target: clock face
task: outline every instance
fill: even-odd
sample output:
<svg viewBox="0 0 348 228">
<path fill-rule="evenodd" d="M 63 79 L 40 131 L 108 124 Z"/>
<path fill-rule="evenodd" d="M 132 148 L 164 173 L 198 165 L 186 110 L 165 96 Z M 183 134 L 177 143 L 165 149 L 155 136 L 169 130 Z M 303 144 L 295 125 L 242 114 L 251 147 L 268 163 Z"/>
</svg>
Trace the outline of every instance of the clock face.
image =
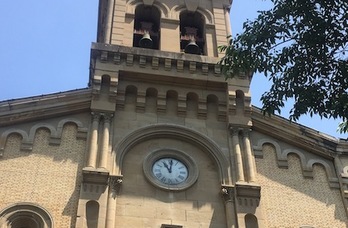
<svg viewBox="0 0 348 228">
<path fill-rule="evenodd" d="M 178 159 L 169 157 L 165 157 L 157 160 L 153 163 L 152 170 L 153 175 L 162 183 L 168 185 L 177 185 L 183 183 L 188 177 L 188 169 L 186 165 Z"/>
</svg>

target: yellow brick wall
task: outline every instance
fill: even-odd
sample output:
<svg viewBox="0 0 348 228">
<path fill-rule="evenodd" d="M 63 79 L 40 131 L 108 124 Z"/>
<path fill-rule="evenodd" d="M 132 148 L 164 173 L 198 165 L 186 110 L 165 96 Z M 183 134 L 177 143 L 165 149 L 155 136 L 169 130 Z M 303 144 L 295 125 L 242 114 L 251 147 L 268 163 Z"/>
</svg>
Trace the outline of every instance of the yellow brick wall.
<svg viewBox="0 0 348 228">
<path fill-rule="evenodd" d="M 173 224 L 191 228 L 205 227 L 226 228 L 226 220 L 224 210 L 224 205 L 220 193 L 220 188 L 219 177 L 215 163 L 209 157 L 206 153 L 188 143 L 172 139 L 153 139 L 139 144 L 130 150 L 124 159 L 123 170 L 123 181 L 120 193 L 117 200 L 116 227 L 120 228 L 139 227 L 159 227 L 163 224 Z M 149 153 L 162 148 L 171 148 L 183 151 L 195 159 L 200 173 L 197 181 L 193 186 L 186 190 L 177 192 L 173 191 L 169 192 L 155 187 L 146 180 L 143 171 L 143 160 Z"/>
<path fill-rule="evenodd" d="M 79 186 L 81 182 L 81 175 L 80 171 L 82 166 L 85 154 L 85 140 L 76 140 L 77 127 L 74 125 L 65 125 L 60 146 L 50 146 L 48 143 L 50 132 L 45 129 L 39 129 L 35 136 L 32 152 L 26 152 L 20 151 L 21 137 L 14 134 L 10 135 L 7 141 L 4 153 L 4 157 L 0 159 L 0 210 L 15 203 L 24 202 L 28 202 L 38 204 L 44 208 L 52 215 L 55 227 L 61 228 L 68 227 L 75 223 L 76 217 L 77 204 L 79 195 Z"/>
<path fill-rule="evenodd" d="M 303 176 L 299 158 L 295 155 L 288 155 L 288 169 L 281 169 L 277 167 L 275 152 L 274 148 L 270 145 L 264 145 L 263 149 L 264 159 L 256 159 L 257 170 L 258 174 L 257 179 L 258 183 L 262 186 L 261 195 L 261 200 L 268 227 L 299 227 L 302 225 L 309 225 L 322 228 L 345 228 L 348 223 L 339 189 L 330 188 L 327 180 L 326 173 L 323 167 L 319 165 L 314 165 L 313 170 L 313 179 L 304 178 Z"/>
</svg>

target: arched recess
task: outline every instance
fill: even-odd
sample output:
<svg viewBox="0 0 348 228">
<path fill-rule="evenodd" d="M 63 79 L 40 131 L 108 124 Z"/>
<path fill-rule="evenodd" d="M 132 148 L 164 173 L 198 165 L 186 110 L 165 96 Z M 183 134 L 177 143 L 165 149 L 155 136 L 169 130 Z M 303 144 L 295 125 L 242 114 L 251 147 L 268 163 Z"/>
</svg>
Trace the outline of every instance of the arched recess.
<svg viewBox="0 0 348 228">
<path fill-rule="evenodd" d="M 313 167 L 315 164 L 320 165 L 324 168 L 329 182 L 332 183 L 338 183 L 338 179 L 335 173 L 335 171 L 326 161 L 319 159 L 311 159 L 307 162 L 306 166 L 306 170 L 313 172 Z"/>
<path fill-rule="evenodd" d="M 86 216 L 87 224 L 88 228 L 98 228 L 99 209 L 100 207 L 98 202 L 91 200 L 86 203 Z"/>
<path fill-rule="evenodd" d="M 178 106 L 178 95 L 177 91 L 172 90 L 168 90 L 166 94 L 166 108 L 167 114 L 177 114 Z"/>
<path fill-rule="evenodd" d="M 148 88 L 146 91 L 146 103 L 145 108 L 146 112 L 156 112 L 157 110 L 157 105 L 158 91 L 154 88 Z"/>
<path fill-rule="evenodd" d="M 19 203 L 17 204 L 11 205 L 0 212 L 0 227 L 9 228 L 20 228 L 24 227 L 29 228 L 54 228 L 52 217 L 47 210 L 38 205 L 31 203 Z"/>
<path fill-rule="evenodd" d="M 169 124 L 157 124 L 138 129 L 127 135 L 118 145 L 113 148 L 116 154 L 116 160 L 113 169 L 113 173 L 117 175 L 122 175 L 122 167 L 124 158 L 128 151 L 130 151 L 133 147 L 139 143 L 152 139 L 165 138 L 172 138 L 180 140 L 185 141 L 196 146 L 206 153 L 209 154 L 216 164 L 218 168 L 219 175 L 221 184 L 230 184 L 228 175 L 229 163 L 226 157 L 225 157 L 217 144 L 207 137 L 198 132 L 188 128 L 181 126 Z"/>
<path fill-rule="evenodd" d="M 207 114 L 208 118 L 216 118 L 217 120 L 218 114 L 218 103 L 219 103 L 217 95 L 211 94 L 207 96 Z"/>
<path fill-rule="evenodd" d="M 130 0 L 132 1 L 128 1 L 126 5 L 126 13 L 135 15 L 135 10 L 137 7 L 137 6 L 145 4 L 143 0 Z M 169 11 L 170 11 L 168 6 L 163 3 L 160 2 L 155 0 L 152 5 L 156 7 L 161 13 L 161 18 L 167 18 L 168 16 Z"/>
<path fill-rule="evenodd" d="M 256 216 L 252 214 L 246 214 L 244 218 L 245 220 L 245 227 L 248 228 L 256 228 L 260 227 L 258 225 L 258 221 Z"/>
<path fill-rule="evenodd" d="M 27 133 L 25 131 L 18 129 L 9 129 L 1 134 L 0 139 L 0 157 L 3 156 L 3 152 L 5 149 L 6 141 L 10 134 L 17 134 L 21 136 L 22 138 L 22 142 L 27 142 L 29 141 L 29 137 Z"/>
<path fill-rule="evenodd" d="M 337 188 L 338 186 L 338 179 L 335 174 L 334 167 L 324 160 L 319 158 L 308 159 L 302 151 L 292 148 L 287 149 L 283 150 L 278 143 L 270 139 L 262 139 L 258 141 L 257 146 L 253 147 L 256 157 L 262 158 L 263 156 L 262 146 L 265 144 L 270 144 L 275 148 L 276 156 L 278 167 L 283 168 L 288 168 L 288 155 L 293 154 L 299 157 L 301 165 L 303 175 L 306 177 L 313 177 L 313 172 L 312 174 L 314 164 L 318 164 L 323 166 L 326 172 L 328 180 L 330 187 Z"/>
<path fill-rule="evenodd" d="M 197 12 L 201 14 L 202 14 L 205 19 L 206 24 L 214 24 L 213 19 L 214 18 L 213 14 L 209 10 L 198 7 L 196 11 Z M 187 8 L 183 5 L 173 7 L 170 11 L 170 18 L 173 19 L 179 20 L 179 15 L 180 17 L 181 12 L 187 10 Z"/>
</svg>

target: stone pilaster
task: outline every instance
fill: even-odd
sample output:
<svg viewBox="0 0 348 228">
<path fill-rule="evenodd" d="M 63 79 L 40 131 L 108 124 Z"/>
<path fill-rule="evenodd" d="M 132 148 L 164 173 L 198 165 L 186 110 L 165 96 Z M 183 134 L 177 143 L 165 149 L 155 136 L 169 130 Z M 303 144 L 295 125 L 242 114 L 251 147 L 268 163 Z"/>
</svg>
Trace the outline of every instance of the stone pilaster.
<svg viewBox="0 0 348 228">
<path fill-rule="evenodd" d="M 87 163 L 87 167 L 95 168 L 96 166 L 97 159 L 98 145 L 98 131 L 100 118 L 100 114 L 98 113 L 92 113 L 92 126 L 91 133 L 89 141 L 89 147 Z"/>
<path fill-rule="evenodd" d="M 116 176 L 110 175 L 109 178 L 109 187 L 108 198 L 107 209 L 106 224 L 106 228 L 113 228 L 115 227 L 116 207 L 117 200 L 117 196 L 121 187 L 122 181 L 123 181 L 122 176 Z"/>
<path fill-rule="evenodd" d="M 235 207 L 235 193 L 234 188 L 233 186 L 229 186 L 223 185 L 221 188 L 221 192 L 225 205 L 226 220 L 227 228 L 234 228 L 238 227 L 237 222 Z"/>
</svg>

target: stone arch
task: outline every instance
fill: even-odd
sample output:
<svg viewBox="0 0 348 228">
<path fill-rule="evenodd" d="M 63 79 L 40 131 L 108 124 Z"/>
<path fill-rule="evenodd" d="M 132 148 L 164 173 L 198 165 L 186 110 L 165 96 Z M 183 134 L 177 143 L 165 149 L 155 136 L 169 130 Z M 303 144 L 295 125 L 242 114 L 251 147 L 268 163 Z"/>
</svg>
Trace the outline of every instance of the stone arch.
<svg viewBox="0 0 348 228">
<path fill-rule="evenodd" d="M 217 144 L 209 138 L 194 130 L 181 126 L 169 124 L 157 124 L 138 129 L 132 132 L 125 137 L 114 149 L 116 156 L 116 160 L 114 164 L 113 171 L 114 175 L 122 175 L 123 163 L 124 158 L 128 151 L 129 151 L 136 145 L 141 142 L 151 139 L 160 137 L 169 138 L 173 138 L 188 142 L 200 148 L 205 152 L 209 154 L 212 159 L 213 159 L 217 166 L 221 184 L 230 184 L 228 174 L 229 163 Z"/>
<path fill-rule="evenodd" d="M 135 9 L 140 5 L 145 4 L 145 1 L 143 0 L 131 0 L 127 2 L 126 7 L 126 12 L 129 14 L 135 14 Z M 156 7 L 161 13 L 161 18 L 167 18 L 170 10 L 168 6 L 160 2 L 155 0 L 152 5 Z"/>
<path fill-rule="evenodd" d="M 57 128 L 57 136 L 60 137 L 61 137 L 64 125 L 68 123 L 71 123 L 76 124 L 78 129 L 77 129 L 79 134 L 87 134 L 88 129 L 85 127 L 84 126 L 82 122 L 76 119 L 72 118 L 65 118 L 58 123 Z M 84 138 L 87 136 L 83 137 Z"/>
<path fill-rule="evenodd" d="M 2 133 L 1 137 L 0 138 L 0 158 L 3 154 L 3 150 L 4 152 L 6 142 L 9 135 L 13 134 L 17 134 L 21 136 L 22 138 L 22 142 L 27 142 L 29 141 L 29 137 L 27 133 L 23 130 L 17 129 L 9 129 Z"/>
<path fill-rule="evenodd" d="M 219 108 L 218 106 L 219 100 L 217 96 L 213 94 L 209 94 L 207 97 L 206 101 L 207 107 L 207 117 L 213 117 L 217 119 L 218 115 Z"/>
<path fill-rule="evenodd" d="M 271 139 L 265 138 L 258 140 L 257 145 L 253 147 L 255 153 L 255 157 L 259 158 L 263 158 L 263 153 L 262 148 L 264 144 L 270 144 L 275 148 L 276 154 L 276 158 L 281 157 L 281 148 L 279 144 L 275 141 Z"/>
<path fill-rule="evenodd" d="M 280 157 L 277 158 L 278 160 L 283 162 L 283 167 L 288 167 L 288 161 L 287 156 L 291 154 L 294 154 L 298 156 L 300 160 L 302 169 L 304 169 L 306 164 L 307 159 L 306 158 L 303 152 L 300 151 L 292 148 L 293 149 L 286 149 L 281 153 Z"/>
<path fill-rule="evenodd" d="M 214 18 L 213 14 L 209 10 L 199 7 L 198 7 L 196 11 L 198 12 L 204 17 L 206 25 L 207 24 L 214 24 L 213 18 Z M 172 19 L 179 20 L 180 15 L 182 11 L 188 10 L 185 5 L 180 5 L 173 7 L 170 11 L 170 18 Z"/>
<path fill-rule="evenodd" d="M 332 188 L 334 183 L 338 183 L 338 179 L 335 174 L 335 170 L 333 170 L 333 167 L 332 167 L 325 161 L 321 159 L 310 159 L 307 163 L 305 167 L 305 170 L 307 170 L 311 172 L 313 172 L 313 166 L 316 164 L 320 165 L 323 167 L 324 167 L 329 183 Z"/>
<path fill-rule="evenodd" d="M 0 212 L 0 227 L 9 227 L 10 224 L 14 228 L 19 228 L 23 226 L 31 228 L 53 228 L 54 226 L 52 217 L 48 211 L 42 207 L 38 205 L 31 203 L 18 203 L 9 206 L 4 209 Z"/>
<path fill-rule="evenodd" d="M 319 158 L 307 159 L 305 155 L 302 151 L 293 148 L 282 150 L 278 143 L 270 139 L 262 139 L 258 141 L 257 146 L 254 146 L 253 148 L 255 152 L 255 156 L 261 158 L 263 157 L 262 146 L 267 143 L 272 145 L 275 149 L 277 162 L 279 168 L 288 168 L 288 155 L 293 154 L 297 155 L 300 160 L 302 171 L 304 177 L 313 177 L 313 165 L 318 164 L 323 166 L 326 172 L 328 180 L 330 187 L 338 188 L 338 179 L 335 174 L 334 167 L 326 161 Z"/>
</svg>

